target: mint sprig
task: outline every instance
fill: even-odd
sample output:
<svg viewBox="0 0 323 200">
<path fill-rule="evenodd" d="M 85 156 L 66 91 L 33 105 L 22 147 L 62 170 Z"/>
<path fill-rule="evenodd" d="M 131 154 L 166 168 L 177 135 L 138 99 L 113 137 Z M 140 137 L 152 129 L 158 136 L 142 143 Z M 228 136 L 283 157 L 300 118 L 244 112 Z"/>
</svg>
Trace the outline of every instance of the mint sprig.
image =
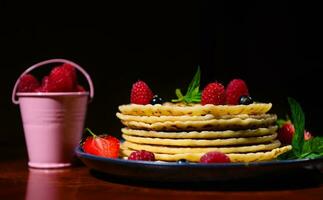
<svg viewBox="0 0 323 200">
<path fill-rule="evenodd" d="M 323 157 L 323 137 L 314 137 L 306 141 L 304 141 L 305 122 L 305 115 L 299 103 L 294 99 L 289 97 L 288 102 L 290 106 L 291 112 L 291 119 L 295 129 L 295 132 L 292 141 L 292 150 L 280 156 L 279 155 L 279 159 L 295 159 L 300 158 L 304 159 L 305 158 L 312 159 L 316 158 Z"/>
<path fill-rule="evenodd" d="M 291 117 L 293 125 L 294 125 L 295 131 L 292 141 L 293 152 L 294 152 L 297 157 L 301 156 L 303 149 L 304 140 L 305 120 L 305 115 L 299 103 L 294 99 L 289 97 L 288 100 L 289 106 L 290 104 L 291 113 Z"/>
<path fill-rule="evenodd" d="M 173 99 L 172 102 L 176 102 L 195 103 L 199 103 L 201 100 L 201 92 L 199 88 L 200 86 L 200 78 L 201 76 L 200 67 L 198 67 L 197 71 L 194 76 L 188 87 L 187 91 L 185 95 L 184 96 L 179 88 L 178 87 L 175 91 L 175 93 L 177 97 L 177 99 Z"/>
</svg>

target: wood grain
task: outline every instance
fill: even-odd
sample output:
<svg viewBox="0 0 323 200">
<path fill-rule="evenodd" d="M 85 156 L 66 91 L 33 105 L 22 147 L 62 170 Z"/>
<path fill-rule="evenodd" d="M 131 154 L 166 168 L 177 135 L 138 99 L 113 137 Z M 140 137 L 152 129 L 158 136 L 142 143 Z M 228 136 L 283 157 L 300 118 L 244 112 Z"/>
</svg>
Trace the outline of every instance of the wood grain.
<svg viewBox="0 0 323 200">
<path fill-rule="evenodd" d="M 272 200 L 277 199 L 281 200 L 286 199 L 290 200 L 307 199 L 322 199 L 323 195 L 323 184 L 322 173 L 314 174 L 300 174 L 299 177 L 292 177 L 288 180 L 284 180 L 273 182 L 269 180 L 260 182 L 248 181 L 241 182 L 205 183 L 162 183 L 132 182 L 122 179 L 107 177 L 100 173 L 91 171 L 87 168 L 79 163 L 75 167 L 58 170 L 45 170 L 29 169 L 27 166 L 26 154 L 23 148 L 13 148 L 5 150 L 10 155 L 0 159 L 0 199 L 24 199 L 31 200 L 44 199 L 48 200 L 65 199 L 219 199 L 223 200 L 230 199 L 268 199 Z"/>
</svg>

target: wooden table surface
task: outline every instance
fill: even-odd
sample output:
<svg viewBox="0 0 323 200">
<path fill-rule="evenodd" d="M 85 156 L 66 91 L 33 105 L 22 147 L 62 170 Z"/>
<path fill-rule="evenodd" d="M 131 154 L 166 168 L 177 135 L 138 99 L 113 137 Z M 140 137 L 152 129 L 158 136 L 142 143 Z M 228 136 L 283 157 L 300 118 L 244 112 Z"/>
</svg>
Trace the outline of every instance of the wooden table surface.
<svg viewBox="0 0 323 200">
<path fill-rule="evenodd" d="M 200 183 L 186 184 L 178 184 L 174 183 L 170 184 L 135 182 L 129 182 L 123 179 L 122 180 L 105 178 L 101 178 L 84 166 L 80 165 L 69 168 L 57 170 L 46 170 L 32 169 L 27 167 L 27 156 L 24 147 L 9 146 L 5 147 L 0 147 L 0 149 L 3 155 L 0 161 L 0 200 L 22 199 L 33 200 L 43 199 L 47 200 L 64 199 L 167 199 L 219 199 L 223 200 L 228 199 L 263 199 L 278 200 L 287 199 L 291 200 L 302 199 L 323 199 L 323 173 L 318 173 L 314 176 L 309 176 L 304 174 L 300 174 L 289 180 L 282 180 L 275 183 L 257 182 L 223 183 L 214 183 L 204 184 Z"/>
</svg>

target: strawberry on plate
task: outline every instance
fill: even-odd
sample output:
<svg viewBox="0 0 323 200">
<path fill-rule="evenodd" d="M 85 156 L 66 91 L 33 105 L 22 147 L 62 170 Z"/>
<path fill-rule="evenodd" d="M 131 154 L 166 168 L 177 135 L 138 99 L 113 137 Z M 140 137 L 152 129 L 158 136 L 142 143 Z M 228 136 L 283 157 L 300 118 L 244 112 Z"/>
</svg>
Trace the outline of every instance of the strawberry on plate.
<svg viewBox="0 0 323 200">
<path fill-rule="evenodd" d="M 83 143 L 82 146 L 84 152 L 95 155 L 110 158 L 118 158 L 119 154 L 120 146 L 120 141 L 116 138 L 112 136 L 108 135 L 96 135 L 89 129 L 86 130 L 92 135 L 88 137 L 87 137 Z"/>
<path fill-rule="evenodd" d="M 295 129 L 293 124 L 289 121 L 286 121 L 278 130 L 278 138 L 282 144 L 291 144 L 292 142 L 293 137 L 295 133 Z"/>
<path fill-rule="evenodd" d="M 295 128 L 293 123 L 289 120 L 287 120 L 279 127 L 278 132 L 278 139 L 279 139 L 281 143 L 286 145 L 291 144 L 295 133 Z M 313 138 L 312 134 L 309 131 L 305 130 L 304 131 L 304 139 L 305 141 L 309 140 Z"/>
<path fill-rule="evenodd" d="M 313 138 L 312 134 L 308 131 L 306 130 L 304 130 L 304 139 L 305 141 L 309 140 Z"/>
</svg>

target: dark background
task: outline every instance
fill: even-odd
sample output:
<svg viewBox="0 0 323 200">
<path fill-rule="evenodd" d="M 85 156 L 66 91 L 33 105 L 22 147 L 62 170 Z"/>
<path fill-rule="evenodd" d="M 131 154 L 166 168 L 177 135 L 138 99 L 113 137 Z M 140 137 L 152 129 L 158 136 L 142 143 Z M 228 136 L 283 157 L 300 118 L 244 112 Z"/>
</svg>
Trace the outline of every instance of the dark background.
<svg viewBox="0 0 323 200">
<path fill-rule="evenodd" d="M 118 105 L 129 103 L 131 84 L 140 79 L 145 80 L 155 92 L 167 99 L 175 98 L 174 90 L 178 87 L 185 89 L 200 64 L 202 71 L 202 88 L 208 82 L 217 80 L 226 85 L 232 78 L 243 78 L 249 86 L 250 93 L 256 100 L 273 103 L 272 111 L 282 116 L 288 111 L 287 96 L 295 97 L 302 105 L 306 113 L 306 127 L 317 135 L 322 133 L 321 73 L 322 59 L 322 26 L 320 6 L 308 3 L 282 2 L 277 3 L 245 2 L 182 1 L 152 1 L 148 2 L 126 1 L 116 1 L 100 3 L 91 1 L 70 3 L 54 1 L 44 3 L 27 1 L 19 3 L 11 1 L 0 1 L 0 29 L 1 73 L 0 84 L 1 132 L 0 145 L 24 143 L 22 127 L 18 106 L 12 104 L 10 98 L 13 85 L 19 75 L 29 66 L 43 60 L 53 58 L 65 58 L 77 62 L 89 72 L 95 84 L 95 99 L 89 106 L 86 125 L 98 133 L 107 133 L 119 136 L 121 125 L 115 116 Z"/>
</svg>

